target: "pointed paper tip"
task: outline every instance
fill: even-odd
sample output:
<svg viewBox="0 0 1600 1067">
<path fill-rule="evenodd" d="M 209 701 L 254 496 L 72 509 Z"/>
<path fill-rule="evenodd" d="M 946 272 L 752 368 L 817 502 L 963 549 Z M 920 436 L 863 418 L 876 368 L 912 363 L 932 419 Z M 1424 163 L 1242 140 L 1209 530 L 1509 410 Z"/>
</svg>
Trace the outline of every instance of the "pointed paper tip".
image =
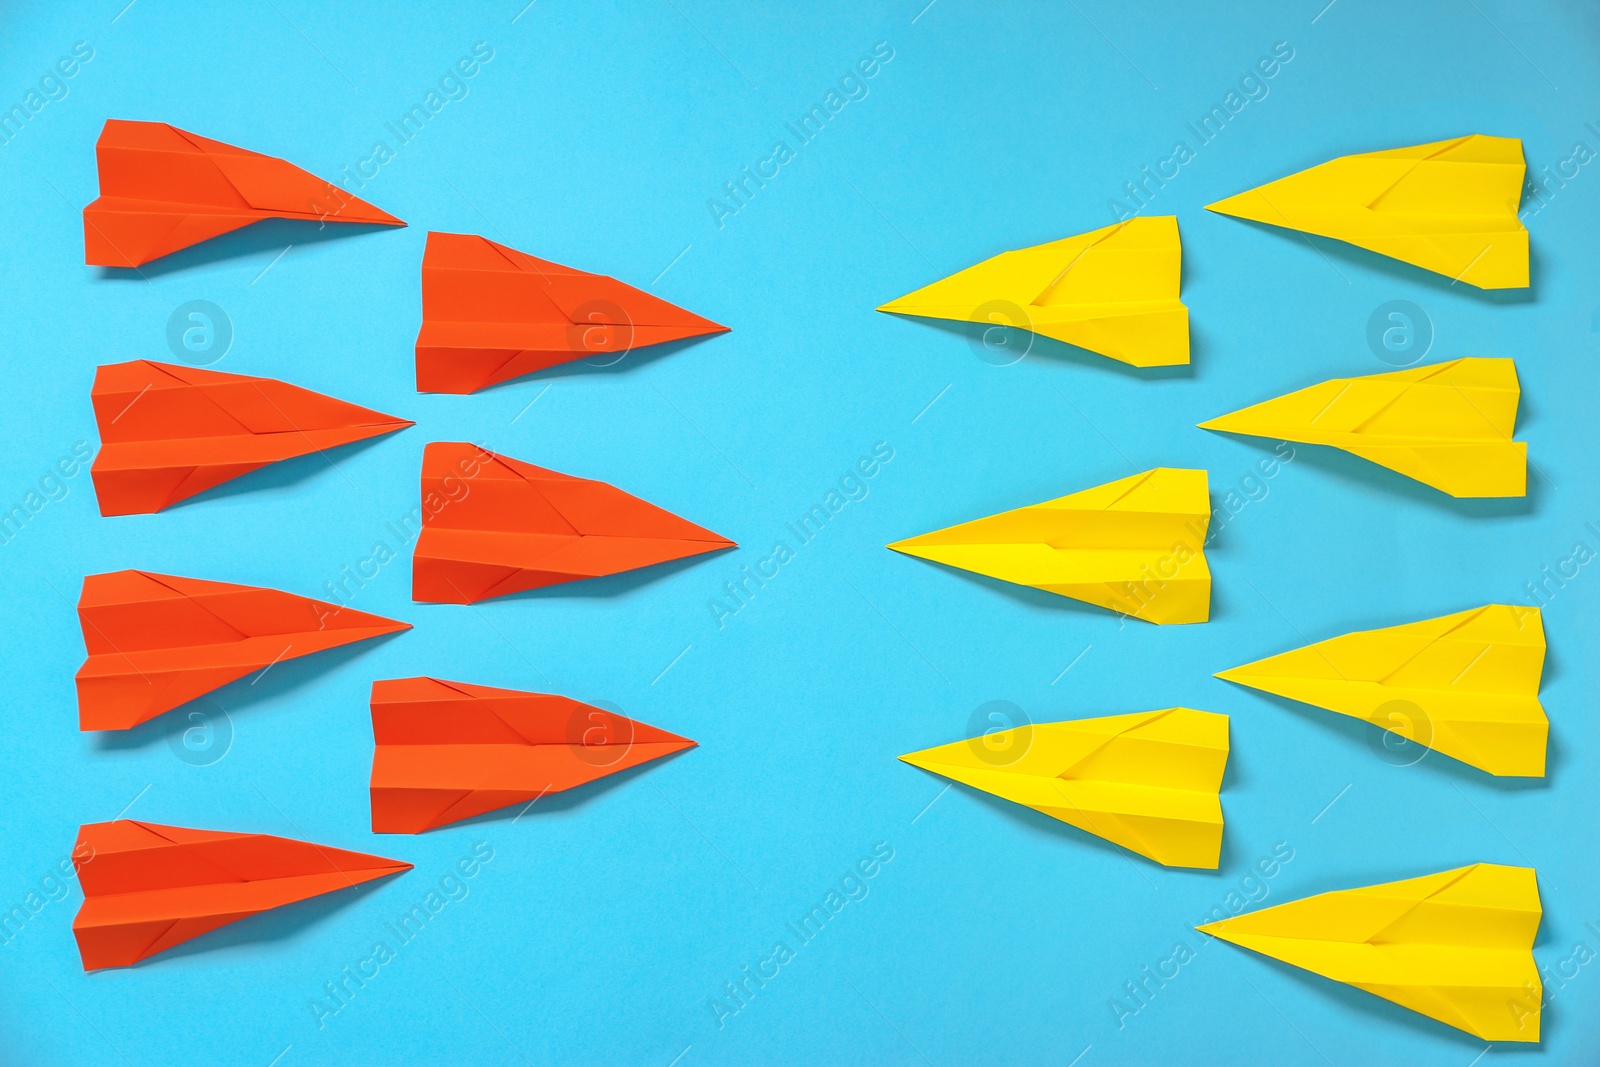
<svg viewBox="0 0 1600 1067">
<path fill-rule="evenodd" d="M 1205 209 L 1212 212 L 1233 217 L 1245 217 L 1237 207 L 1236 202 L 1250 195 L 1254 190 L 1244 192 L 1206 205 Z"/>
<path fill-rule="evenodd" d="M 1216 931 L 1225 924 L 1226 920 L 1215 922 L 1197 926 L 1194 929 L 1200 932 L 1206 933 L 1211 936 L 1216 937 L 1220 936 Z"/>
<path fill-rule="evenodd" d="M 1233 682 L 1240 684 L 1247 684 L 1242 682 L 1242 673 L 1247 665 L 1242 665 L 1237 667 L 1226 669 L 1222 671 L 1214 673 L 1212 677 L 1222 680 Z"/>
</svg>

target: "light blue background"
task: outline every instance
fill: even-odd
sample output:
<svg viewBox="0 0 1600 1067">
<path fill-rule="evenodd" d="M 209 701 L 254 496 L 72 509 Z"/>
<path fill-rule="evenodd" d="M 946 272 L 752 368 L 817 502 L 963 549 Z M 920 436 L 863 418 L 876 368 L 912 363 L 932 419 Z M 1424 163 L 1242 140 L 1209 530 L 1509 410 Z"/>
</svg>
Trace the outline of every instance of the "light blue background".
<svg viewBox="0 0 1600 1067">
<path fill-rule="evenodd" d="M 134 968 L 84 975 L 69 928 L 80 893 L 45 905 L 0 950 L 0 1059 L 9 1064 L 668 1063 L 1393 1064 L 1468 1067 L 1485 1044 L 1404 1009 L 1217 943 L 1120 1024 L 1112 1005 L 1283 842 L 1295 858 L 1253 891 L 1270 903 L 1483 861 L 1537 866 L 1546 915 L 1534 953 L 1553 976 L 1579 941 L 1600 949 L 1593 668 L 1600 567 L 1584 568 L 1547 608 L 1550 777 L 1502 782 L 1439 756 L 1396 767 L 1360 724 L 1214 681 L 1211 672 L 1327 636 L 1509 601 L 1582 542 L 1600 549 L 1595 420 L 1598 172 L 1584 167 L 1530 217 L 1532 292 L 1488 295 L 1359 251 L 1204 213 L 1203 204 L 1338 155 L 1480 132 L 1522 137 L 1532 173 L 1600 143 L 1600 34 L 1585 3 L 1323 1 L 1156 4 L 815 3 L 784 12 L 711 0 L 498 2 L 447 15 L 406 4 L 108 2 L 7 4 L 0 104 L 10 107 L 80 39 L 95 56 L 0 152 L 4 400 L 0 407 L 0 505 L 16 504 L 77 441 L 96 442 L 88 392 L 97 363 L 168 359 L 167 316 L 193 298 L 225 308 L 236 335 L 218 370 L 273 376 L 418 421 L 382 441 L 283 465 L 160 515 L 101 519 L 85 472 L 0 550 L 6 720 L 0 819 L 0 907 L 19 905 L 69 852 L 79 824 L 117 817 L 300 837 L 412 861 L 414 872 L 244 922 Z M 176 714 L 122 737 L 78 734 L 71 676 L 84 655 L 73 607 L 84 574 L 134 567 L 318 594 L 417 502 L 419 455 L 428 440 L 474 440 L 531 462 L 611 482 L 738 540 L 745 547 L 652 576 L 465 608 L 411 603 L 408 552 L 360 591 L 355 606 L 415 623 L 409 634 L 288 664 L 214 694 L 232 733 L 225 756 L 201 767 L 175 757 Z M 1535 465 L 1526 502 L 1459 502 L 1343 455 L 1305 448 L 1216 537 L 1212 622 L 1159 629 L 886 552 L 885 542 L 1165 465 L 1207 467 L 1218 505 L 1271 445 L 1197 431 L 1195 422 L 1330 377 L 1387 371 L 1365 341 L 1368 315 L 1395 298 L 1422 306 L 1436 333 L 1429 358 L 1514 356 L 1525 395 L 1519 427 Z M 1190 373 L 1145 375 L 1044 340 L 1010 367 L 978 359 L 975 333 L 874 313 L 875 305 L 993 254 L 1106 225 L 1120 187 L 1160 160 L 1279 41 L 1295 56 L 1148 207 L 1180 217 L 1195 354 Z M 1010 700 L 1037 721 L 1188 705 L 1233 716 L 1222 869 L 1167 871 L 1047 819 L 898 764 L 896 754 L 968 736 L 975 708 Z M 701 747 L 599 787 L 415 838 L 368 833 L 369 682 L 417 673 L 604 701 Z M 358 160 L 480 40 L 495 56 L 358 194 L 412 224 L 368 233 L 273 222 L 127 273 L 83 266 L 80 209 L 97 194 L 93 144 L 106 117 L 160 120 L 335 176 Z M 662 356 L 533 377 L 471 397 L 417 395 L 411 385 L 422 251 L 427 229 L 482 233 L 528 252 L 632 282 L 733 328 Z M 708 604 L 880 441 L 895 455 L 828 527 L 719 630 Z M 481 840 L 495 851 L 469 888 L 320 1028 L 310 1003 Z M 868 888 L 720 1028 L 710 1000 L 757 962 L 880 841 L 894 850 Z M 1600 964 L 1549 987 L 1543 1048 L 1494 1047 L 1482 1058 L 1590 1064 L 1600 1047 Z M 808 146 L 785 130 L 881 41 L 895 56 Z M 797 156 L 719 228 L 706 202 L 782 138 Z"/>
</svg>

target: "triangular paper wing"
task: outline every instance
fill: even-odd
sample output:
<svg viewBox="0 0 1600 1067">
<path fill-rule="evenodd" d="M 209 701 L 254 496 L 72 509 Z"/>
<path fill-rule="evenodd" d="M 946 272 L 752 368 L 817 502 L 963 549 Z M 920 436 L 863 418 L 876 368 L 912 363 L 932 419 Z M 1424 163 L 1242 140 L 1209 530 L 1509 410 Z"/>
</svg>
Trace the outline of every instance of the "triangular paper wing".
<svg viewBox="0 0 1600 1067">
<path fill-rule="evenodd" d="M 206 831 L 128 820 L 82 826 L 72 857 L 85 898 L 72 926 L 85 970 L 126 966 L 243 917 L 410 869 L 410 863 L 268 835 Z"/>
<path fill-rule="evenodd" d="M 1491 1042 L 1538 1042 L 1543 985 L 1531 950 L 1542 915 L 1534 869 L 1479 864 L 1433 875 L 1359 889 L 1330 892 L 1199 927 L 1201 931 L 1384 998 Z"/>
<path fill-rule="evenodd" d="M 891 544 L 893 550 L 1014 583 L 1035 587 L 1155 623 L 1205 622 L 1208 617 L 1211 577 L 1203 552 L 1210 513 L 1206 471 L 1162 468 L 1042 503 L 986 517 Z"/>
<path fill-rule="evenodd" d="M 1201 423 L 1200 428 L 1336 447 L 1460 498 L 1524 496 L 1526 492 L 1526 443 L 1511 441 L 1521 391 L 1511 358 L 1470 358 L 1358 378 L 1335 379 Z"/>
<path fill-rule="evenodd" d="M 1546 645 L 1540 610 L 1529 607 L 1490 605 L 1465 612 L 1388 628 L 1352 633 L 1219 673 L 1217 677 L 1360 719 L 1498 776 L 1544 776 L 1549 723 L 1538 696 Z"/>
<path fill-rule="evenodd" d="M 903 761 L 1039 811 L 1168 866 L 1217 868 L 1224 823 L 1218 793 L 1229 750 L 1227 716 L 1184 708 L 1161 711 L 1025 726 L 901 756 Z"/>
<path fill-rule="evenodd" d="M 575 580 L 613 574 L 731 547 L 731 541 L 608 484 L 539 468 L 465 443 L 434 442 L 424 450 L 422 478 L 423 529 L 413 555 L 413 599 L 426 602 L 468 603 Z"/>
<path fill-rule="evenodd" d="M 1188 315 L 1180 300 L 1181 246 L 1175 216 L 1138 217 L 1089 233 L 998 255 L 879 307 L 878 311 L 951 320 L 1017 326 L 1141 368 L 1189 363 Z"/>
<path fill-rule="evenodd" d="M 1474 135 L 1415 147 L 1345 156 L 1208 206 L 1211 211 L 1340 240 L 1484 289 L 1519 288 L 1529 285 L 1529 235 L 1517 216 L 1526 169 L 1519 139 Z"/>
<path fill-rule="evenodd" d="M 273 379 L 140 360 L 98 368 L 91 396 L 102 443 L 91 470 L 102 515 L 149 514 L 273 462 L 325 450 L 402 429 L 412 423 Z"/>
<path fill-rule="evenodd" d="M 579 786 L 693 746 L 694 741 L 565 697 L 417 677 L 374 682 L 371 701 L 375 748 L 370 786 L 374 833 L 418 833 L 503 807 Z"/>
<path fill-rule="evenodd" d="M 76 676 L 81 730 L 126 730 L 232 681 L 286 660 L 410 628 L 408 624 L 271 589 L 129 570 L 86 577 L 78 607 L 88 657 Z"/>
<path fill-rule="evenodd" d="M 478 236 L 429 232 L 422 270 L 423 322 L 416 344 L 417 389 L 424 392 L 468 393 L 562 363 L 595 356 L 619 356 L 633 348 L 721 332 L 727 328 L 614 279 L 536 258 Z"/>
<path fill-rule="evenodd" d="M 133 267 L 267 218 L 405 225 L 400 220 L 285 161 L 198 136 L 164 123 L 108 119 L 96 146 L 101 196 L 84 209 L 86 262 L 92 266 Z"/>
</svg>

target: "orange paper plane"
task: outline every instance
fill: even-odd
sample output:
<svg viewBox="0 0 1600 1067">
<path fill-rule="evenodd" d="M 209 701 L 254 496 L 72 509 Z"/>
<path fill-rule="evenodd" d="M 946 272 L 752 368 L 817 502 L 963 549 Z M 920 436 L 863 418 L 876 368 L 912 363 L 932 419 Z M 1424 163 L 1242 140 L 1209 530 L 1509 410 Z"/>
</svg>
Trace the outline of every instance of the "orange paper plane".
<svg viewBox="0 0 1600 1067">
<path fill-rule="evenodd" d="M 413 556 L 413 599 L 422 602 L 467 603 L 576 580 L 614 574 L 735 546 L 733 542 L 608 484 L 547 470 L 464 443 L 434 442 L 425 447 L 422 474 L 423 526 Z"/>
<path fill-rule="evenodd" d="M 392 432 L 412 423 L 272 379 L 140 360 L 98 368 L 91 395 L 102 444 L 91 471 L 102 515 L 151 514 L 196 494 L 271 463 Z"/>
<path fill-rule="evenodd" d="M 624 353 L 631 349 L 725 331 L 725 327 L 616 280 L 536 258 L 478 236 L 429 232 L 422 269 L 423 323 L 415 346 L 418 391 L 463 394 L 563 363 L 592 356 Z"/>
<path fill-rule="evenodd" d="M 283 661 L 410 628 L 408 624 L 276 590 L 131 570 L 87 576 L 77 608 L 89 657 L 76 674 L 81 730 L 121 730 L 130 728 L 237 679 Z"/>
<path fill-rule="evenodd" d="M 696 745 L 694 741 L 569 698 L 418 677 L 374 682 L 371 699 L 375 749 L 371 781 L 372 829 L 378 833 L 417 833 L 587 783 Z"/>
<path fill-rule="evenodd" d="M 208 831 L 129 820 L 82 825 L 73 857 L 85 898 L 72 926 L 85 970 L 128 966 L 227 924 L 270 909 L 411 869 L 412 864 L 270 835 Z"/>
<path fill-rule="evenodd" d="M 101 196 L 84 209 L 86 264 L 111 267 L 135 267 L 209 239 L 269 218 L 399 225 L 406 223 L 281 159 L 204 138 L 161 122 L 107 120 L 96 146 Z"/>
</svg>

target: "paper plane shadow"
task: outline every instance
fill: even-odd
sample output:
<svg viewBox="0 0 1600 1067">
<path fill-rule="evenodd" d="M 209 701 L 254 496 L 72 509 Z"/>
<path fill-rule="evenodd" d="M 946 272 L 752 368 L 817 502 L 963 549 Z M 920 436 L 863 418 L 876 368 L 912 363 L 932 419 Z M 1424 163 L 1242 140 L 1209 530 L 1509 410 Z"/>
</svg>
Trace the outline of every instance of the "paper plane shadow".
<svg viewBox="0 0 1600 1067">
<path fill-rule="evenodd" d="M 991 809 L 1000 817 L 1018 824 L 1036 833 L 1070 842 L 1074 845 L 1091 847 L 1137 864 L 1148 864 L 1159 870 L 1166 870 L 1162 865 L 1096 835 L 1042 813 L 1025 805 L 1016 803 L 975 788 L 961 786 L 961 792 L 966 796 Z M 931 771 L 917 768 L 932 779 L 949 784 L 950 780 Z"/>
<path fill-rule="evenodd" d="M 527 802 L 517 803 L 436 828 L 440 830 L 513 821 L 522 818 L 532 819 L 573 810 L 665 763 L 693 749 L 683 749 L 652 760 L 560 792 L 545 795 L 530 806 Z"/>
<path fill-rule="evenodd" d="M 1116 611 L 1036 588 L 1011 582 L 903 553 L 897 554 L 1002 594 L 1033 608 L 1065 614 L 1080 615 L 1116 622 L 1121 618 Z M 1165 625 L 1205 625 L 1201 623 L 1179 624 L 1157 624 L 1129 616 L 1122 625 L 1129 626 L 1159 628 Z M 1215 621 L 1220 617 L 1214 584 L 1209 621 Z"/>
<path fill-rule="evenodd" d="M 1371 993 L 1333 980 L 1273 958 L 1228 943 L 1227 948 L 1250 958 L 1249 962 L 1265 963 L 1280 976 L 1304 987 L 1315 996 L 1337 1000 L 1343 1006 L 1363 1019 L 1412 1030 L 1420 1030 L 1462 1046 L 1464 1050 L 1481 1052 L 1486 1042 L 1480 1038 Z M 1501 1044 L 1499 1048 L 1508 1051 L 1520 1046 Z M 1528 1045 L 1529 1050 L 1539 1051 L 1540 1045 Z M 1252 995 L 1245 989 L 1239 995 Z"/>
<path fill-rule="evenodd" d="M 1546 491 L 1545 479 L 1529 464 L 1527 495 L 1520 497 L 1488 498 L 1457 498 L 1399 473 L 1335 447 L 1294 443 L 1294 458 L 1283 465 L 1291 468 L 1303 465 L 1325 475 L 1348 481 L 1366 484 L 1416 503 L 1478 520 L 1494 518 L 1534 515 Z M 1217 431 L 1204 431 L 1230 438 L 1268 455 L 1275 455 L 1276 443 L 1264 438 L 1248 438 Z"/>
<path fill-rule="evenodd" d="M 220 709 L 231 718 L 255 705 L 282 697 L 316 683 L 321 677 L 336 670 L 369 648 L 403 634 L 399 631 L 277 663 L 263 673 L 256 671 L 196 698 L 127 730 L 93 731 L 97 751 L 120 751 L 144 748 L 191 727 L 188 713 L 195 711 L 213 714 Z"/>
<path fill-rule="evenodd" d="M 1003 361 L 1012 352 L 1022 353 L 1016 361 L 1035 356 L 1043 357 L 1043 361 L 1060 361 L 1103 371 L 1110 371 L 1140 380 L 1159 380 L 1194 377 L 1195 369 L 1192 352 L 1191 363 L 1173 366 L 1142 368 L 1018 327 L 923 317 L 886 312 L 894 317 L 962 337 L 974 350 L 973 358 L 989 363 L 975 352 L 988 347 L 996 353 L 995 367 L 1010 365 Z M 1004 345 L 985 345 L 985 339 L 994 330 L 1004 331 Z"/>
<path fill-rule="evenodd" d="M 650 565 L 616 574 L 583 579 L 494 597 L 480 603 L 562 598 L 611 598 L 629 594 L 652 582 L 663 580 L 670 576 L 737 547 L 732 545 L 729 549 L 718 549 L 711 552 Z"/>
<path fill-rule="evenodd" d="M 352 456 L 387 439 L 402 427 L 390 433 L 275 462 L 179 501 L 161 510 L 170 511 L 215 500 L 264 490 L 289 488 L 314 477 L 319 471 L 328 470 L 336 477 L 340 473 L 334 469 L 336 456 Z"/>
<path fill-rule="evenodd" d="M 1270 234 L 1277 240 L 1295 243 L 1309 242 L 1315 251 L 1331 263 L 1336 260 L 1353 269 L 1381 274 L 1398 283 L 1424 286 L 1442 293 L 1460 294 L 1468 298 L 1499 305 L 1517 305 L 1535 302 L 1539 273 L 1539 256 L 1537 244 L 1530 241 L 1530 286 L 1522 289 L 1483 289 L 1429 270 L 1345 242 L 1251 220 L 1228 216 L 1230 220 Z"/>
<path fill-rule="evenodd" d="M 131 967 L 159 966 L 163 961 L 230 948 L 285 941 L 304 935 L 329 919 L 338 911 L 357 902 L 391 879 L 386 877 L 283 905 L 236 921 L 135 963 Z"/>
<path fill-rule="evenodd" d="M 390 225 L 346 222 L 321 223 L 307 220 L 267 219 L 161 257 L 137 268 L 97 267 L 97 281 L 142 281 L 189 270 L 198 270 L 227 261 L 268 253 L 275 256 L 289 246 L 302 246 L 380 231 L 399 230 L 404 228 Z M 264 271 L 271 264 L 264 261 L 261 266 Z"/>
<path fill-rule="evenodd" d="M 725 334 L 712 333 L 630 349 L 613 362 L 602 365 L 589 360 L 609 358 L 604 356 L 585 358 L 559 364 L 487 386 L 473 395 L 494 392 L 521 384 L 535 383 L 559 378 L 598 375 L 620 375 L 648 365 L 701 343 Z"/>
<path fill-rule="evenodd" d="M 1431 748 L 1419 744 L 1415 754 L 1397 752 L 1394 762 L 1378 754 L 1380 746 L 1384 746 L 1386 730 L 1363 720 L 1222 680 L 1216 679 L 1220 684 L 1237 689 L 1247 690 L 1249 695 L 1314 723 L 1320 728 L 1345 735 L 1353 746 L 1370 748 L 1374 759 L 1402 771 L 1446 776 L 1466 785 L 1508 792 L 1540 791 L 1549 788 L 1555 767 L 1562 761 L 1553 731 L 1547 744 L 1546 774 L 1543 778 L 1493 775 Z M 1299 758 L 1296 754 L 1286 753 L 1284 759 Z"/>
</svg>

